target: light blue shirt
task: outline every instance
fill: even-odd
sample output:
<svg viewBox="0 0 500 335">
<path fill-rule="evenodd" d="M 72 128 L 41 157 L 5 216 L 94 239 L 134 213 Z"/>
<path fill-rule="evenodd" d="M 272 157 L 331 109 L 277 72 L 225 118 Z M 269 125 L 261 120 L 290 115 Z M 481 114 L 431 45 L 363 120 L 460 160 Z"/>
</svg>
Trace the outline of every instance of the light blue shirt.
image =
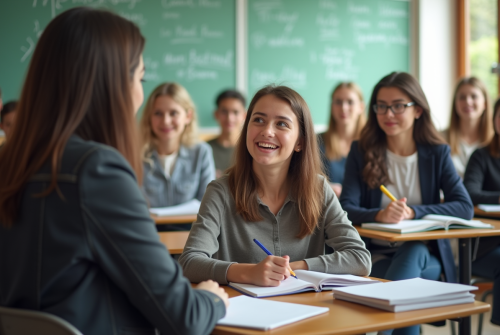
<svg viewBox="0 0 500 335">
<path fill-rule="evenodd" d="M 211 147 L 205 143 L 199 143 L 190 147 L 182 146 L 180 147 L 173 171 L 170 177 L 166 176 L 163 168 L 160 162 L 159 155 L 155 149 L 151 154 L 151 162 L 147 161 L 143 163 L 144 170 L 142 190 L 145 195 L 150 207 L 164 207 L 177 205 L 196 198 L 201 201 L 205 192 L 207 186 L 215 177 L 215 167 L 213 159 Z"/>
</svg>

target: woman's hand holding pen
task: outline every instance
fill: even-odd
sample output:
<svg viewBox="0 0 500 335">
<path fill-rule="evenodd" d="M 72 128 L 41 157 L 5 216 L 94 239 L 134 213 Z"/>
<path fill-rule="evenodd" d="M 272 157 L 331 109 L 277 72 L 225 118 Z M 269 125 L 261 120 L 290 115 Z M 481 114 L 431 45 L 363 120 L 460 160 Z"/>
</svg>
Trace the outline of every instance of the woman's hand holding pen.
<svg viewBox="0 0 500 335">
<path fill-rule="evenodd" d="M 232 282 L 245 283 L 254 285 L 271 287 L 278 286 L 282 280 L 284 280 L 290 277 L 289 264 L 289 256 L 284 256 L 282 257 L 270 255 L 257 264 L 243 264 L 233 263 L 228 269 L 226 277 L 227 281 Z"/>
<path fill-rule="evenodd" d="M 397 223 L 403 220 L 409 220 L 414 218 L 415 214 L 412 208 L 408 207 L 406 204 L 407 198 L 403 198 L 397 201 L 393 201 L 384 209 L 379 211 L 374 219 L 378 222 L 389 223 Z"/>
<path fill-rule="evenodd" d="M 285 256 L 281 257 L 277 256 L 267 256 L 266 258 L 257 264 L 254 265 L 254 269 L 249 274 L 251 278 L 252 284 L 263 286 L 278 286 L 280 282 L 290 277 L 289 266 L 289 256 Z"/>
</svg>

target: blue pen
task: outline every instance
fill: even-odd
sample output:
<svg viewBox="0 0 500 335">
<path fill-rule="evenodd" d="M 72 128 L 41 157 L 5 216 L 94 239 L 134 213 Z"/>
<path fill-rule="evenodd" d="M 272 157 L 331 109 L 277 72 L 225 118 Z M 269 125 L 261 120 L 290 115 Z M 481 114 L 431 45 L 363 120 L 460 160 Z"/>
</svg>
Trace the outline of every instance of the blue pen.
<svg viewBox="0 0 500 335">
<path fill-rule="evenodd" d="M 268 255 L 273 256 L 273 254 L 263 245 L 256 239 L 253 239 L 254 242 Z M 297 279 L 298 279 L 296 275 L 293 270 L 290 267 L 288 268 L 291 275 L 292 276 Z"/>
</svg>

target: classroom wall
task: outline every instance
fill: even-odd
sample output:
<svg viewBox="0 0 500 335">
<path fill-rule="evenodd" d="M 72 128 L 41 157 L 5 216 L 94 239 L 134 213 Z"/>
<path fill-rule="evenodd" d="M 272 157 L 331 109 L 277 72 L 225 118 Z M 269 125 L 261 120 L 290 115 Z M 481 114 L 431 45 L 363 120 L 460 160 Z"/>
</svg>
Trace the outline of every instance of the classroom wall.
<svg viewBox="0 0 500 335">
<path fill-rule="evenodd" d="M 456 0 L 418 0 L 419 42 L 419 46 L 418 77 L 429 102 L 431 109 L 434 122 L 439 131 L 448 127 L 451 108 L 451 101 L 455 84 L 457 80 L 456 72 L 457 64 L 457 47 L 456 42 L 457 38 L 456 33 L 457 29 L 456 18 Z"/>
</svg>

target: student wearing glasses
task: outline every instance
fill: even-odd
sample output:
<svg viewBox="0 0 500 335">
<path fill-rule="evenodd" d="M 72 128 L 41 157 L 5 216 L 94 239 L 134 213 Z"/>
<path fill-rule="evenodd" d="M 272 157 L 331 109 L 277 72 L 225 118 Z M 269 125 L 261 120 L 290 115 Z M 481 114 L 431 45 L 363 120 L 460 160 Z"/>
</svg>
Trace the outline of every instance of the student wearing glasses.
<svg viewBox="0 0 500 335">
<path fill-rule="evenodd" d="M 451 161 L 449 148 L 443 141 L 432 123 L 429 105 L 422 89 L 416 79 L 409 74 L 400 72 L 394 72 L 381 79 L 374 89 L 370 101 L 371 113 L 358 141 L 354 142 L 347 159 L 346 170 L 340 202 L 353 224 L 360 224 L 364 222 L 396 223 L 402 220 L 420 219 L 427 214 L 439 214 L 471 219 L 473 215 L 473 205 Z M 372 254 L 372 276 L 392 280 L 398 280 L 419 277 L 436 281 L 443 271 L 447 281 L 456 282 L 454 263 L 448 240 L 433 241 L 428 244 L 421 241 L 413 241 L 394 246 L 379 240 L 367 240 L 367 246 Z M 395 330 L 393 334 L 419 334 L 419 325 Z M 379 186 L 384 185 L 399 200 L 393 201 L 382 195 Z M 444 204 L 440 199 L 440 189 L 444 194 Z"/>
</svg>

